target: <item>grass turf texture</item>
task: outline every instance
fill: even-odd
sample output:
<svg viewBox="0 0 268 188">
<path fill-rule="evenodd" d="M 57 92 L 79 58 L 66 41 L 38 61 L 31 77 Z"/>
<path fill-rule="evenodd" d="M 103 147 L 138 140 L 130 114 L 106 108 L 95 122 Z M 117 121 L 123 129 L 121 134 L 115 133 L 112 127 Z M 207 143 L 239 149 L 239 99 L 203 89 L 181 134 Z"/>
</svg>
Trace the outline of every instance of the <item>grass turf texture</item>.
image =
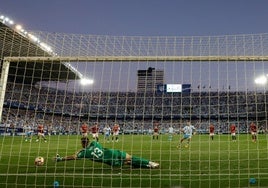
<svg viewBox="0 0 268 188">
<path fill-rule="evenodd" d="M 25 142 L 22 136 L 0 136 L 0 187 L 53 187 L 53 182 L 58 181 L 61 187 L 176 187 L 176 186 L 189 187 L 264 187 L 268 186 L 268 135 L 258 135 L 258 143 L 252 143 L 250 135 L 238 135 L 236 143 L 231 141 L 230 135 L 216 135 L 214 141 L 210 141 L 208 135 L 194 135 L 189 147 L 185 148 L 183 144 L 179 150 L 177 146 L 181 135 L 174 135 L 172 141 L 168 141 L 168 135 L 161 135 L 158 140 L 153 140 L 151 135 L 120 135 L 120 139 L 118 143 L 105 143 L 102 135 L 99 139 L 104 147 L 122 150 L 136 156 L 140 156 L 160 163 L 160 169 L 146 169 L 132 168 L 127 165 L 121 168 L 112 168 L 105 164 L 84 160 L 70 161 L 55 163 L 52 159 L 58 153 L 62 156 L 73 154 L 81 148 L 80 143 L 80 136 L 50 136 L 47 143 L 42 142 L 35 142 L 35 138 L 30 142 Z M 45 158 L 45 165 L 37 167 L 34 164 L 34 160 L 37 156 L 41 156 Z M 250 178 L 255 178 L 257 183 L 253 184 L 249 183 Z"/>
</svg>

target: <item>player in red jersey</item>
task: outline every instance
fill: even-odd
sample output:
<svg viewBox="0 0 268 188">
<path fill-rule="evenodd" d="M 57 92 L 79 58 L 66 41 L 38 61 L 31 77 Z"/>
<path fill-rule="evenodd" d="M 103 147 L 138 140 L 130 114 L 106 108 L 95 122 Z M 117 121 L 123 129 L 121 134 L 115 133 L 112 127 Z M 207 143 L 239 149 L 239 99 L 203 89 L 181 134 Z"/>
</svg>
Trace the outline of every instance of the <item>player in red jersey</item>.
<svg viewBox="0 0 268 188">
<path fill-rule="evenodd" d="M 154 128 L 153 126 L 153 139 L 157 139 L 158 141 L 159 133 L 159 122 L 157 121 L 156 120 L 153 124 Z"/>
<path fill-rule="evenodd" d="M 212 141 L 213 139 L 214 141 L 214 137 L 215 133 L 213 132 L 215 132 L 215 128 L 213 124 L 210 124 L 209 129 L 209 135 Z"/>
<path fill-rule="evenodd" d="M 112 129 L 112 141 L 116 140 L 114 141 L 118 142 L 119 136 L 119 132 L 120 128 L 119 124 L 115 123 Z"/>
<path fill-rule="evenodd" d="M 37 137 L 36 142 L 38 142 L 41 138 L 45 141 L 43 142 L 47 142 L 46 137 L 45 139 L 44 128 L 43 124 L 39 124 L 37 128 Z"/>
<path fill-rule="evenodd" d="M 93 139 L 95 139 L 98 143 L 99 138 L 99 136 L 98 138 L 99 128 L 98 123 L 96 123 L 88 129 L 90 130 L 90 131 L 92 135 Z"/>
<path fill-rule="evenodd" d="M 83 123 L 80 128 L 80 131 L 82 135 L 82 137 L 86 138 L 87 136 L 88 138 L 88 131 L 89 129 L 87 124 L 85 123 Z"/>
<path fill-rule="evenodd" d="M 257 138 L 257 127 L 255 123 L 253 122 L 251 122 L 250 127 L 251 134 L 252 136 L 252 142 L 256 142 Z"/>
<path fill-rule="evenodd" d="M 237 141 L 236 140 L 236 128 L 235 124 L 231 124 L 230 129 L 231 137 L 233 142 Z"/>
</svg>

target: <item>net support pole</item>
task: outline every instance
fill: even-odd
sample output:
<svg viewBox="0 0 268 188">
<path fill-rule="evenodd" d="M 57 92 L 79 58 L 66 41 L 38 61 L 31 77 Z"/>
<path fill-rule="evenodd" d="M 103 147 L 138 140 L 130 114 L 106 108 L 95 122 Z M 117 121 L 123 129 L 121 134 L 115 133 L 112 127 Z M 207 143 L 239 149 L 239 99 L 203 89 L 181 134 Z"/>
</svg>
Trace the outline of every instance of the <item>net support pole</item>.
<svg viewBox="0 0 268 188">
<path fill-rule="evenodd" d="M 3 62 L 1 75 L 0 86 L 0 122 L 2 122 L 2 114 L 4 102 L 6 89 L 7 82 L 9 69 L 10 63 L 11 62 L 7 61 L 4 60 Z"/>
</svg>

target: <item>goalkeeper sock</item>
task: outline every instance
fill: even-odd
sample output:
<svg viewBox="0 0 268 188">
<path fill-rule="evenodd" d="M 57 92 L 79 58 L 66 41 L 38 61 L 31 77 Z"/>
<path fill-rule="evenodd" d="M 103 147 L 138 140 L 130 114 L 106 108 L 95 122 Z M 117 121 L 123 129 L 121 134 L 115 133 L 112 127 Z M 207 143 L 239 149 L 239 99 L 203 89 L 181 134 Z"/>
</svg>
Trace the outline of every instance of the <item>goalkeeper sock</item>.
<svg viewBox="0 0 268 188">
<path fill-rule="evenodd" d="M 56 160 L 56 162 L 62 161 L 63 159 L 63 157 L 57 157 Z"/>
<path fill-rule="evenodd" d="M 131 161 L 131 165 L 134 167 L 148 167 L 149 163 L 149 160 L 133 156 L 132 155 Z"/>
<path fill-rule="evenodd" d="M 57 163 L 58 162 L 64 160 L 62 159 L 64 158 L 59 156 L 61 155 L 57 154 L 55 159 Z"/>
</svg>

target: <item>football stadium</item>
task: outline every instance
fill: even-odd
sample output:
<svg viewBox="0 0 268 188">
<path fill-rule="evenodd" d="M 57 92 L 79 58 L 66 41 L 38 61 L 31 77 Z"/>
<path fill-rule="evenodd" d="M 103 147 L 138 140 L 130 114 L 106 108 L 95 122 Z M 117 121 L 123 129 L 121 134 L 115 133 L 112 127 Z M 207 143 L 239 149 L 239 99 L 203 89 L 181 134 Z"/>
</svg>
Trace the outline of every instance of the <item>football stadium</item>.
<svg viewBox="0 0 268 188">
<path fill-rule="evenodd" d="M 201 188 L 230 187 L 268 187 L 268 127 L 267 123 L 268 97 L 265 71 L 268 69 L 268 33 L 215 36 L 112 36 L 58 33 L 27 30 L 4 15 L 0 15 L 0 55 L 1 61 L 0 122 L 0 187 L 78 187 L 179 187 L 184 188 L 197 187 Z"/>
</svg>

